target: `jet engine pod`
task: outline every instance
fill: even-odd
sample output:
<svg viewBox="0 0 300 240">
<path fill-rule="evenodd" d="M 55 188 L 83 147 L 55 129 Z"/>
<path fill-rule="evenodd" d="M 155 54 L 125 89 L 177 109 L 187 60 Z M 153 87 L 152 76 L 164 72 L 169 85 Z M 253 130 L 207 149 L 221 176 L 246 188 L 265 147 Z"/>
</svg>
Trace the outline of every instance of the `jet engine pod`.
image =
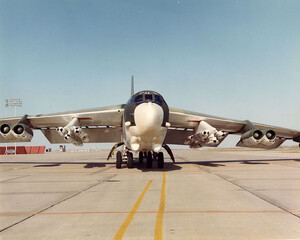
<svg viewBox="0 0 300 240">
<path fill-rule="evenodd" d="M 227 132 L 219 131 L 218 130 L 215 134 L 215 137 L 219 140 L 221 140 L 225 138 L 228 134 Z"/>
<path fill-rule="evenodd" d="M 65 136 L 66 133 L 67 135 L 67 130 L 63 127 L 60 127 L 56 128 L 56 130 L 59 134 L 61 136 Z"/>
<path fill-rule="evenodd" d="M 207 141 L 201 144 L 204 146 L 209 147 L 217 147 L 219 144 L 219 139 L 218 141 L 217 137 L 213 136 L 209 138 L 208 141 Z"/>
<path fill-rule="evenodd" d="M 81 146 L 83 145 L 81 141 L 80 140 L 76 140 L 70 133 L 67 133 L 64 137 L 65 141 L 69 143 L 71 143 L 76 146 Z"/>
<path fill-rule="evenodd" d="M 24 142 L 31 141 L 32 137 L 33 137 L 33 133 L 32 129 L 27 126 L 27 125 L 20 123 L 19 123 L 12 128 L 12 132 L 15 138 L 15 140 Z"/>
<path fill-rule="evenodd" d="M 266 146 L 270 146 L 274 144 L 275 144 L 276 135 L 275 131 L 271 130 L 263 130 L 262 133 L 264 134 L 261 140 L 261 144 L 265 145 Z"/>
<path fill-rule="evenodd" d="M 11 124 L 7 124 L 5 123 L 1 125 L 0 128 L 0 133 L 3 138 L 7 140 L 16 140 L 16 138 L 11 130 L 12 130 L 12 126 Z"/>
<path fill-rule="evenodd" d="M 3 134 L 4 135 L 9 133 L 11 129 L 11 125 L 9 124 L 2 124 L 0 128 L 1 134 Z"/>
<path fill-rule="evenodd" d="M 241 142 L 246 146 L 253 146 L 258 145 L 261 141 L 264 135 L 263 132 L 257 129 L 253 129 L 245 133 L 241 136 Z"/>
<path fill-rule="evenodd" d="M 75 135 L 79 137 L 83 142 L 89 142 L 89 138 L 88 135 L 81 127 L 77 126 L 75 128 L 74 126 L 74 131 Z"/>
</svg>

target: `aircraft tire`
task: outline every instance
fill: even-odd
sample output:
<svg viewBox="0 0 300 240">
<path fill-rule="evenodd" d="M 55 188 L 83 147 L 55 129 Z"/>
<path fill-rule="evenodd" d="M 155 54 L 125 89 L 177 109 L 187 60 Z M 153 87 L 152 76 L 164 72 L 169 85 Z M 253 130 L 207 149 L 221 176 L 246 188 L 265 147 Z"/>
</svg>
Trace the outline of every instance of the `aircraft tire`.
<svg viewBox="0 0 300 240">
<path fill-rule="evenodd" d="M 127 155 L 127 167 L 129 168 L 133 168 L 133 154 L 130 152 L 128 152 Z"/>
<path fill-rule="evenodd" d="M 152 155 L 152 154 L 149 150 L 147 157 L 147 168 L 152 168 L 152 160 L 153 162 Z"/>
<path fill-rule="evenodd" d="M 122 153 L 119 151 L 118 150 L 116 157 L 116 168 L 119 169 L 121 168 L 122 162 Z"/>
<path fill-rule="evenodd" d="M 159 152 L 158 157 L 158 162 L 157 160 L 158 168 L 164 168 L 164 157 L 163 152 Z"/>
<path fill-rule="evenodd" d="M 143 162 L 144 157 L 144 153 L 143 152 L 139 152 L 139 163 L 142 164 Z"/>
</svg>

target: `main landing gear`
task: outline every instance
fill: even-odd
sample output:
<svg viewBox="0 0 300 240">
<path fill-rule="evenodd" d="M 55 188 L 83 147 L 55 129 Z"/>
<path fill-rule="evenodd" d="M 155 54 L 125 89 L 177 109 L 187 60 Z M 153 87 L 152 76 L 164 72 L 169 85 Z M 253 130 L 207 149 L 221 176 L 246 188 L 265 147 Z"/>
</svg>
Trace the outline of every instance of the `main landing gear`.
<svg viewBox="0 0 300 240">
<path fill-rule="evenodd" d="M 139 163 L 142 164 L 143 164 L 144 158 L 146 158 L 146 164 L 147 168 L 152 168 L 153 162 L 153 161 L 157 160 L 157 164 L 158 168 L 163 168 L 164 166 L 164 157 L 163 152 L 156 153 L 154 152 L 149 151 L 148 153 L 146 152 L 139 152 Z M 122 164 L 122 163 L 126 163 L 128 168 L 132 168 L 133 166 L 133 154 L 130 152 L 128 151 L 124 153 L 123 156 L 121 151 L 118 151 L 116 155 L 116 168 L 121 168 Z"/>
<path fill-rule="evenodd" d="M 116 155 L 116 168 L 120 169 L 122 165 L 122 163 L 126 163 L 128 168 L 132 168 L 133 166 L 133 155 L 130 151 L 126 152 L 126 154 L 122 156 L 122 155 L 121 151 L 118 151 Z"/>
</svg>

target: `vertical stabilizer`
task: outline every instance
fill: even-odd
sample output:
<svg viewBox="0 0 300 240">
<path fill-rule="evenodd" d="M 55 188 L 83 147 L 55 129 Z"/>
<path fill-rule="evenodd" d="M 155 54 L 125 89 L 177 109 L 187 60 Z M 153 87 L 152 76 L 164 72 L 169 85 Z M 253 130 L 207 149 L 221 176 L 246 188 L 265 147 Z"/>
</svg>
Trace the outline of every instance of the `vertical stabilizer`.
<svg viewBox="0 0 300 240">
<path fill-rule="evenodd" d="M 131 96 L 135 95 L 134 94 L 134 77 L 132 74 L 131 81 Z"/>
</svg>

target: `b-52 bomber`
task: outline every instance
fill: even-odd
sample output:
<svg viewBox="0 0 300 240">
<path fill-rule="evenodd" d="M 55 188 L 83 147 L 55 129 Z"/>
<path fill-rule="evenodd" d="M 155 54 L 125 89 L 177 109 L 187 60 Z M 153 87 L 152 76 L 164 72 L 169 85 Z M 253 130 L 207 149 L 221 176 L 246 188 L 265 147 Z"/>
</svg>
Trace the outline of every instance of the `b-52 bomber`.
<svg viewBox="0 0 300 240">
<path fill-rule="evenodd" d="M 169 108 L 164 98 L 158 93 L 154 91 L 141 91 L 134 94 L 132 78 L 132 96 L 126 104 L 108 107 L 41 115 L 37 115 L 0 119 L 0 143 L 11 142 L 30 142 L 33 136 L 33 130 L 41 130 L 51 144 L 71 143 L 77 146 L 81 146 L 85 143 L 100 143 L 111 142 L 116 143 L 110 152 L 108 158 L 112 157 L 115 149 L 119 149 L 116 154 L 116 168 L 121 168 L 123 163 L 129 168 L 133 168 L 133 153 L 139 153 L 139 160 L 141 164 L 145 158 L 147 168 L 152 168 L 153 159 L 157 161 L 158 168 L 164 168 L 164 154 L 160 149 L 164 148 L 168 153 L 173 161 L 176 161 L 168 144 L 188 145 L 192 148 L 211 147 L 217 147 L 230 134 L 237 134 L 241 136 L 237 146 L 243 147 L 269 149 L 278 148 L 284 141 L 289 140 L 300 142 L 300 131 L 250 122 L 234 120 L 187 111 L 173 108 Z"/>
</svg>

